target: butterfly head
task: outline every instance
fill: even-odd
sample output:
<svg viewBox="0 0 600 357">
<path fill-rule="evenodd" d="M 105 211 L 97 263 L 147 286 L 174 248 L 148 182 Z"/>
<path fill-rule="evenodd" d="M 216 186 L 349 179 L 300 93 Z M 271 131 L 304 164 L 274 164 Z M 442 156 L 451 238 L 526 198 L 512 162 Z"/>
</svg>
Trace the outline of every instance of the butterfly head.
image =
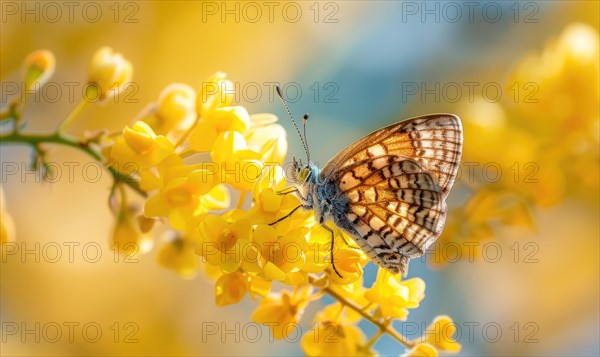
<svg viewBox="0 0 600 357">
<path fill-rule="evenodd" d="M 296 160 L 296 158 L 293 158 L 293 173 L 294 177 L 293 178 L 295 182 L 299 185 L 316 182 L 316 178 L 318 174 L 318 169 L 316 165 L 311 163 L 304 165 L 301 160 Z"/>
</svg>

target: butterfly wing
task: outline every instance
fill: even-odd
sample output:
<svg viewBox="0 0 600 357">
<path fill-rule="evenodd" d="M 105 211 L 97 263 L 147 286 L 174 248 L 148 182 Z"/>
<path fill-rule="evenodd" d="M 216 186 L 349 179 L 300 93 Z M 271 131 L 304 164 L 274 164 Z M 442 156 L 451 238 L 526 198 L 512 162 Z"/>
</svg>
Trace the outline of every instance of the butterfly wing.
<svg viewBox="0 0 600 357">
<path fill-rule="evenodd" d="M 321 177 L 326 179 L 336 172 L 343 171 L 344 167 L 369 158 L 385 155 L 396 155 L 411 158 L 421 165 L 424 170 L 432 174 L 441 189 L 443 198 L 446 198 L 455 179 L 460 161 L 462 148 L 462 127 L 460 119 L 456 116 L 451 114 L 433 114 L 413 118 L 385 127 L 365 136 L 346 148 L 331 159 L 323 168 L 321 172 Z"/>
<path fill-rule="evenodd" d="M 339 227 L 349 227 L 349 232 L 353 234 L 356 242 L 374 262 L 395 273 L 401 272 L 406 275 L 409 260 L 423 254 L 441 233 L 445 222 L 446 212 L 445 199 L 456 176 L 462 148 L 462 130 L 460 120 L 457 116 L 443 114 L 414 118 L 386 127 L 366 136 L 339 153 L 326 165 L 321 173 L 321 178 L 336 185 L 340 193 L 348 198 L 348 213 L 334 217 Z"/>
</svg>

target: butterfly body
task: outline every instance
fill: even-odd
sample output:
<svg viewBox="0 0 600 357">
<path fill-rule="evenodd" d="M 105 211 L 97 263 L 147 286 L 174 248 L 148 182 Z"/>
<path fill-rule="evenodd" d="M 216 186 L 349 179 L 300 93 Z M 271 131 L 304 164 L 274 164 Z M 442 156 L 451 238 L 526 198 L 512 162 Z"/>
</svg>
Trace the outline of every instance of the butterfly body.
<svg viewBox="0 0 600 357">
<path fill-rule="evenodd" d="M 460 160 L 462 145 L 462 128 L 459 117 L 449 114 L 435 114 L 405 120 L 376 131 L 360 139 L 339 153 L 321 169 L 309 162 L 306 166 L 298 165 L 294 160 L 297 184 L 296 193 L 305 209 L 312 209 L 321 224 L 333 234 L 333 230 L 325 224 L 332 222 L 351 236 L 357 244 L 375 263 L 392 272 L 406 275 L 409 261 L 423 254 L 442 232 L 446 216 L 446 205 L 445 200 L 454 181 Z"/>
</svg>

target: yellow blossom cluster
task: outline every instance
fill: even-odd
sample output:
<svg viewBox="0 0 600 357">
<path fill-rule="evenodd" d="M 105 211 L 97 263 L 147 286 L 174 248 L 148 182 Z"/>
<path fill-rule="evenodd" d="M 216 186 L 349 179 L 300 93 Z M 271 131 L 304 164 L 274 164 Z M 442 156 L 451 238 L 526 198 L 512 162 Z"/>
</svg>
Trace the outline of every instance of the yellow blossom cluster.
<svg viewBox="0 0 600 357">
<path fill-rule="evenodd" d="M 507 78 L 505 91 L 516 95 L 508 100 L 495 102 L 479 96 L 473 103 L 462 103 L 457 110 L 463 119 L 465 138 L 462 162 L 471 165 L 462 167 L 461 181 L 472 193 L 466 204 L 449 212 L 446 227 L 429 261 L 435 265 L 443 265 L 455 257 L 444 253 L 451 243 L 453 249 L 464 249 L 458 253 L 461 257 L 481 256 L 484 244 L 499 235 L 493 227 L 497 221 L 504 226 L 534 228 L 531 210 L 557 205 L 569 198 L 583 201 L 598 206 L 598 183 L 600 179 L 600 150 L 598 104 L 600 97 L 599 82 L 593 79 L 600 75 L 598 31 L 587 24 L 575 23 L 566 27 L 558 38 L 549 40 L 541 52 L 531 52 L 518 61 Z"/>
<path fill-rule="evenodd" d="M 109 202 L 115 218 L 111 244 L 124 254 L 149 252 L 155 243 L 155 236 L 165 237 L 159 242 L 158 263 L 186 278 L 194 277 L 202 270 L 213 280 L 216 306 L 224 306 L 238 303 L 247 296 L 259 302 L 251 317 L 254 321 L 268 325 L 274 339 L 285 339 L 292 332 L 310 303 L 325 304 L 315 318 L 312 327 L 302 338 L 301 345 L 307 355 L 374 355 L 373 346 L 381 335 L 388 334 L 407 347 L 409 355 L 435 355 L 439 351 L 457 352 L 461 347 L 450 334 L 432 341 L 437 332 L 428 332 L 419 340 L 410 341 L 395 330 L 392 323 L 406 320 L 410 310 L 417 308 L 425 296 L 425 283 L 419 278 L 404 280 L 381 269 L 371 287 L 364 284 L 363 269 L 368 262 L 364 253 L 356 247 L 346 245 L 352 240 L 337 228 L 333 232 L 338 238 L 333 246 L 331 233 L 316 222 L 312 212 L 297 209 L 301 203 L 295 195 L 286 193 L 287 182 L 284 167 L 287 145 L 286 133 L 273 114 L 251 114 L 243 107 L 234 102 L 234 86 L 224 73 L 215 73 L 195 88 L 179 83 L 168 85 L 158 96 L 156 102 L 148 104 L 132 123 L 112 135 L 107 131 L 75 137 L 66 133 L 66 129 L 79 116 L 92 94 L 104 101 L 126 86 L 132 75 L 132 65 L 120 54 L 105 46 L 93 56 L 90 66 L 86 97 L 64 120 L 55 132 L 45 136 L 33 136 L 19 129 L 23 102 L 2 113 L 2 119 L 13 123 L 12 132 L 2 136 L 2 143 L 19 142 L 29 144 L 43 162 L 40 142 L 69 146 L 83 151 L 106 166 L 114 178 Z M 46 81 L 54 69 L 54 58 L 47 50 L 29 55 L 25 65 L 28 84 Z M 2 243 L 14 238 L 11 220 L 2 201 Z M 378 327 L 379 332 L 368 340 L 357 324 L 364 319 Z M 435 320 L 430 330 L 452 321 L 442 316 Z M 129 197 L 132 192 L 143 198 L 143 208 Z M 328 304 L 320 298 L 327 294 L 336 301 Z M 332 267 L 332 251 L 337 272 Z"/>
</svg>

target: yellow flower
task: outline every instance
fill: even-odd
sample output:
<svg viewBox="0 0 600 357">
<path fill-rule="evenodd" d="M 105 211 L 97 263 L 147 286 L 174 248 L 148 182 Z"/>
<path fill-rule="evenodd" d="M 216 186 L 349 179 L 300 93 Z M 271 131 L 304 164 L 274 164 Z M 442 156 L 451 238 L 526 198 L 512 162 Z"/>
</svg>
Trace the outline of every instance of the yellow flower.
<svg viewBox="0 0 600 357">
<path fill-rule="evenodd" d="M 440 350 L 452 353 L 458 353 L 461 349 L 461 345 L 451 337 L 456 333 L 456 327 L 451 318 L 445 315 L 443 315 L 435 318 L 431 325 L 429 325 L 425 333 L 425 342 L 434 347 Z"/>
<path fill-rule="evenodd" d="M 305 227 L 299 227 L 288 232 L 284 236 L 279 236 L 274 228 L 268 225 L 263 224 L 259 224 L 252 233 L 252 244 L 250 248 L 256 251 L 256 256 L 251 256 L 243 266 L 245 270 L 255 272 L 262 272 L 265 278 L 271 280 L 278 280 L 289 284 L 294 285 L 296 279 L 304 279 L 298 274 L 293 274 L 299 272 L 305 263 L 306 259 L 305 253 L 307 246 L 305 237 L 308 231 Z"/>
<path fill-rule="evenodd" d="M 308 244 L 309 247 L 306 253 L 307 259 L 303 270 L 309 273 L 318 273 L 322 272 L 331 266 L 330 256 L 331 256 L 331 234 L 319 224 L 314 224 L 314 222 L 310 222 L 306 224 L 310 227 L 311 231 L 310 232 Z M 337 252 L 337 245 L 334 251 Z"/>
<path fill-rule="evenodd" d="M 208 215 L 202 222 L 199 227 L 199 235 L 200 239 L 196 246 L 196 253 L 204 258 L 209 264 L 221 267 L 222 271 L 227 272 L 233 272 L 237 270 L 241 264 L 243 258 L 242 254 L 245 254 L 249 248 L 251 225 L 247 220 L 236 217 L 235 211 L 229 211 L 226 217 L 215 215 Z M 226 220 L 227 217 L 230 221 Z"/>
<path fill-rule="evenodd" d="M 198 112 L 198 116 L 204 118 L 215 109 L 222 107 L 229 106 L 233 101 L 235 93 L 234 88 L 234 83 L 226 79 L 227 75 L 222 72 L 217 72 L 203 82 L 198 94 L 196 107 Z"/>
<path fill-rule="evenodd" d="M 186 230 L 195 229 L 210 209 L 214 209 L 215 196 L 220 196 L 228 200 L 221 188 L 216 186 L 217 182 L 214 172 L 204 169 L 200 165 L 186 165 L 169 168 L 165 170 L 163 185 L 160 190 L 146 201 L 145 208 L 146 215 L 150 217 L 167 217 L 172 227 L 179 230 Z M 217 190 L 219 195 L 212 195 L 212 190 Z"/>
<path fill-rule="evenodd" d="M 6 211 L 6 204 L 4 194 L 2 187 L 0 187 L 0 244 L 5 244 L 3 243 L 11 242 L 15 240 L 15 229 L 14 222 L 12 218 Z"/>
<path fill-rule="evenodd" d="M 215 109 L 201 118 L 199 122 L 190 135 L 189 141 L 191 149 L 200 152 L 210 151 L 217 140 L 220 134 L 231 132 L 236 132 L 242 134 L 246 132 L 250 125 L 250 117 L 246 109 L 240 106 L 235 106 L 231 107 L 224 107 Z"/>
<path fill-rule="evenodd" d="M 261 177 L 263 169 L 263 163 L 260 161 L 261 157 L 259 153 L 248 149 L 246 141 L 241 134 L 235 131 L 228 131 L 218 135 L 211 152 L 211 160 L 219 166 L 221 178 L 226 183 L 242 191 L 250 191 L 255 184 Z"/>
<path fill-rule="evenodd" d="M 429 344 L 425 343 L 420 343 L 401 356 L 406 357 L 436 357 L 438 356 L 438 352 L 434 347 Z"/>
<path fill-rule="evenodd" d="M 175 134 L 179 134 L 190 128 L 193 124 L 196 118 L 195 104 L 196 94 L 190 86 L 179 83 L 173 83 L 166 87 L 161 93 L 155 108 L 144 120 L 157 134 L 167 135 L 171 131 Z"/>
<path fill-rule="evenodd" d="M 290 211 L 300 205 L 298 198 L 291 194 L 283 195 L 279 195 L 273 189 L 268 188 L 260 192 L 255 199 L 254 204 L 248 212 L 248 217 L 252 222 L 266 224 L 272 223 L 290 213 Z M 287 218 L 281 221 L 274 226 L 278 232 L 284 233 L 291 227 L 302 225 L 303 227 L 309 213 L 299 209 Z"/>
<path fill-rule="evenodd" d="M 365 293 L 365 297 L 371 302 L 379 305 L 379 310 L 382 316 L 386 318 L 393 318 L 405 320 L 408 314 L 408 309 L 414 308 L 418 307 L 420 302 L 424 297 L 425 283 L 419 278 L 413 278 L 402 282 L 400 274 L 394 275 L 385 270 L 380 268 L 375 282 L 371 288 Z"/>
<path fill-rule="evenodd" d="M 88 80 L 89 85 L 86 89 L 86 98 L 91 99 L 97 98 L 101 101 L 108 99 L 124 89 L 124 86 L 131 81 L 133 70 L 131 63 L 124 58 L 120 53 L 115 52 L 109 47 L 103 47 L 96 51 L 92 58 L 89 69 Z"/>
<path fill-rule="evenodd" d="M 135 165 L 139 170 L 158 165 L 169 156 L 174 155 L 174 147 L 168 139 L 162 135 L 156 135 L 149 125 L 141 121 L 137 121 L 131 128 L 126 126 L 121 136 L 117 138 L 110 151 L 110 157 L 120 166 L 116 169 L 126 169 L 126 166 Z"/>
<path fill-rule="evenodd" d="M 25 82 L 25 89 L 28 91 L 37 90 L 48 81 L 49 78 L 53 75 L 55 68 L 55 59 L 53 53 L 47 50 L 38 50 L 31 53 L 25 58 L 23 63 Z"/>
<path fill-rule="evenodd" d="M 292 332 L 296 331 L 298 321 L 303 313 L 305 307 L 310 300 L 312 289 L 309 285 L 304 287 L 297 289 L 292 293 L 286 291 L 276 294 L 272 294 L 262 300 L 252 315 L 252 320 L 269 326 L 273 337 L 276 339 L 282 339 L 288 336 Z"/>
<path fill-rule="evenodd" d="M 280 125 L 275 123 L 277 120 L 277 116 L 270 114 L 263 113 L 250 116 L 251 125 L 250 129 L 246 135 L 247 144 L 250 149 L 259 153 L 262 155 L 262 161 L 266 163 L 275 163 L 282 165 L 288 150 L 287 136 L 284 128 Z"/>
<path fill-rule="evenodd" d="M 241 272 L 236 272 L 229 274 L 224 274 L 215 282 L 215 297 L 217 306 L 225 306 L 237 303 L 242 300 L 248 291 L 249 288 L 247 279 Z"/>
<path fill-rule="evenodd" d="M 133 253 L 138 254 L 143 254 L 151 250 L 153 245 L 153 241 L 151 236 L 143 233 L 139 225 L 139 221 L 136 217 L 137 209 L 133 206 L 126 207 L 126 205 L 121 207 L 117 215 L 116 220 L 111 239 L 113 248 L 120 253 L 129 256 Z"/>
<path fill-rule="evenodd" d="M 194 253 L 195 242 L 187 235 L 182 236 L 176 235 L 161 247 L 157 257 L 158 261 L 161 266 L 174 271 L 182 277 L 187 279 L 195 277 L 199 270 L 198 260 L 196 255 Z"/>
<path fill-rule="evenodd" d="M 336 252 L 333 258 L 335 261 L 335 267 L 340 274 L 341 277 L 334 272 L 332 266 L 329 273 L 329 277 L 334 284 L 349 284 L 360 278 L 363 274 L 363 267 L 367 264 L 368 260 L 366 256 L 359 250 L 348 248 L 342 248 Z"/>
<path fill-rule="evenodd" d="M 302 337 L 301 345 L 304 352 L 307 356 L 358 356 L 375 355 L 373 352 L 362 347 L 365 343 L 365 339 L 364 335 L 360 329 L 353 325 L 344 325 L 331 321 L 321 321 L 311 326 L 311 329 Z"/>
</svg>

